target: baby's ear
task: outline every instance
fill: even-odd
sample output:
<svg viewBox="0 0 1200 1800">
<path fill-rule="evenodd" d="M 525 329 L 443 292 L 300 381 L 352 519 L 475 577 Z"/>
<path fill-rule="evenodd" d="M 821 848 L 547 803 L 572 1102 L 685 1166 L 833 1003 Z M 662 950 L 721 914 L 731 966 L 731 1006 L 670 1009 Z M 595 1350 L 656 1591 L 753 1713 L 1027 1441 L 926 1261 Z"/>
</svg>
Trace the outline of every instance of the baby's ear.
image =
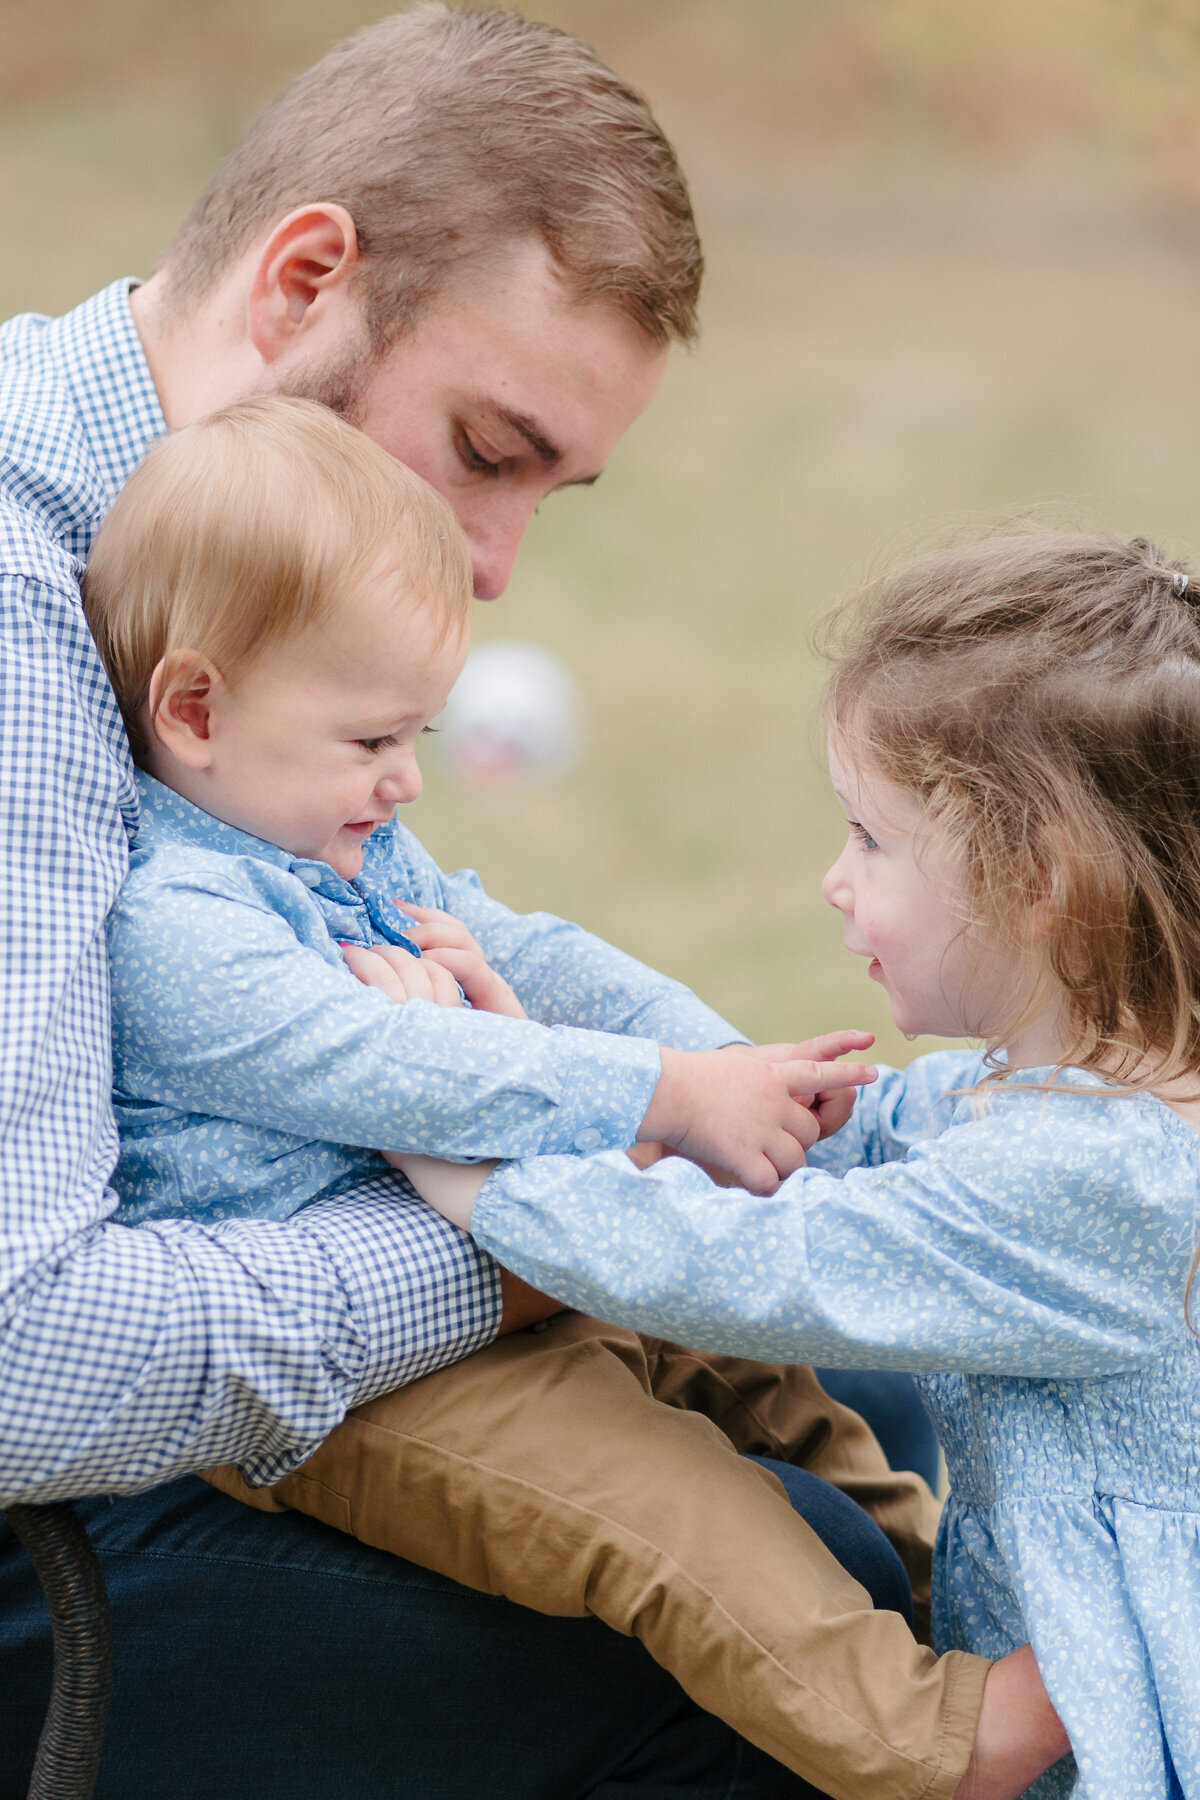
<svg viewBox="0 0 1200 1800">
<path fill-rule="evenodd" d="M 146 730 L 152 746 L 160 747 L 186 766 L 197 769 L 206 768 L 211 761 L 212 713 L 224 688 L 220 675 L 214 665 L 195 651 L 185 650 L 172 652 L 159 662 L 152 674 L 148 692 Z"/>
</svg>

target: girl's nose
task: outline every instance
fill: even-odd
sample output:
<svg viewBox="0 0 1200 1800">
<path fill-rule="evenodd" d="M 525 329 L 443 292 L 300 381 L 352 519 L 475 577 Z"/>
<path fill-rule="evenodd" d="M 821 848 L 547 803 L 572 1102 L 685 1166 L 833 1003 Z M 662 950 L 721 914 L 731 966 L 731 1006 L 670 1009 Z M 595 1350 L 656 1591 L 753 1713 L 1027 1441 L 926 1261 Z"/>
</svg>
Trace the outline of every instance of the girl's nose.
<svg viewBox="0 0 1200 1800">
<path fill-rule="evenodd" d="M 821 883 L 822 898 L 829 904 L 844 914 L 848 913 L 852 906 L 852 893 L 843 868 L 844 852 L 828 870 Z"/>
</svg>

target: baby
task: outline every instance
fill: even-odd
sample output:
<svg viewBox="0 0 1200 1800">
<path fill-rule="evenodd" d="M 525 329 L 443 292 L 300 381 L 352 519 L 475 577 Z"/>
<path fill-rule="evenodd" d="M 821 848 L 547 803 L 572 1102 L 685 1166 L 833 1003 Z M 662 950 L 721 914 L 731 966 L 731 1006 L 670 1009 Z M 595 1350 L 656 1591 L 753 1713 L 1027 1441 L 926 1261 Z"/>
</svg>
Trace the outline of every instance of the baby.
<svg viewBox="0 0 1200 1800">
<path fill-rule="evenodd" d="M 868 1068 L 820 1060 L 869 1043 L 860 1033 L 756 1051 L 689 993 L 574 926 L 542 914 L 519 917 L 486 896 L 472 873 L 443 874 L 394 814 L 421 791 L 414 745 L 443 704 L 465 656 L 472 585 L 465 545 L 450 510 L 423 482 L 322 407 L 281 398 L 246 401 L 158 444 L 122 491 L 97 539 L 85 577 L 87 615 L 124 712 L 140 771 L 141 822 L 111 928 L 120 1219 L 284 1219 L 314 1200 L 371 1182 L 382 1206 L 421 1206 L 385 1154 L 420 1152 L 459 1161 L 665 1143 L 766 1192 L 802 1164 L 804 1149 L 845 1117 Z M 811 1373 L 695 1354 L 567 1314 L 360 1407 L 303 1466 L 263 1497 L 248 1447 L 231 1442 L 217 1485 L 268 1510 L 290 1505 L 474 1586 L 553 1613 L 592 1613 L 641 1638 L 699 1702 L 831 1794 L 952 1795 L 971 1755 L 987 1661 L 958 1651 L 939 1660 L 916 1644 L 898 1611 L 877 1610 L 790 1505 L 778 1479 L 739 1450 L 804 1464 L 861 1501 L 920 1571 L 937 1510 L 916 1477 L 892 1475 L 862 1423 L 822 1395 Z"/>
</svg>

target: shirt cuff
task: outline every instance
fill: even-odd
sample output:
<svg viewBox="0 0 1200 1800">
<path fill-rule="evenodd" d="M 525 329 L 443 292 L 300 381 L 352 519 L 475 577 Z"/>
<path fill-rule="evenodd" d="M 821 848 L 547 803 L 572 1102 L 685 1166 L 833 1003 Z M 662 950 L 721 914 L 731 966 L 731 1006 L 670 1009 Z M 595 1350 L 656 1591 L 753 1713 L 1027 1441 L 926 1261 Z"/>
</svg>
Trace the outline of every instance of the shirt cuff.
<svg viewBox="0 0 1200 1800">
<path fill-rule="evenodd" d="M 688 1051 L 717 1049 L 732 1044 L 746 1044 L 750 1041 L 724 1018 L 685 989 L 677 995 L 669 995 L 654 1002 L 637 1017 L 630 1027 L 640 1037 L 652 1039 L 661 1045 Z"/>
<path fill-rule="evenodd" d="M 661 1058 L 658 1044 L 641 1037 L 630 1037 L 569 1027 L 553 1027 L 554 1034 L 569 1045 L 569 1058 L 563 1071 L 559 1101 L 538 1149 L 538 1154 L 589 1154 L 610 1149 L 625 1149 L 633 1142 L 661 1075 Z"/>
<path fill-rule="evenodd" d="M 467 1235 L 417 1199 L 398 1175 L 390 1175 L 368 1190 L 315 1202 L 294 1219 L 292 1228 L 312 1238 L 342 1283 L 356 1339 L 357 1367 L 349 1382 L 347 1410 L 455 1362 L 490 1343 L 498 1333 L 502 1305 L 499 1266 Z M 240 1466 L 252 1485 L 270 1485 L 304 1462 L 317 1447 L 316 1441 L 300 1448 L 275 1446 L 258 1457 L 246 1457 Z"/>
</svg>

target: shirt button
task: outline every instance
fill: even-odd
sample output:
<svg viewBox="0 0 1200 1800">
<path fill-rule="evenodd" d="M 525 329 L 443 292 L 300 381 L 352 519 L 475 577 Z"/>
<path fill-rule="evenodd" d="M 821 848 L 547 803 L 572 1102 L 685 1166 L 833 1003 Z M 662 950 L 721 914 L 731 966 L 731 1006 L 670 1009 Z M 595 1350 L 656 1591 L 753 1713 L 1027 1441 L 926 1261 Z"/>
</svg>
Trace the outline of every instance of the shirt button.
<svg viewBox="0 0 1200 1800">
<path fill-rule="evenodd" d="M 581 1153 L 589 1153 L 598 1149 L 602 1141 L 602 1133 L 593 1126 L 580 1131 L 574 1138 L 574 1148 Z"/>
<path fill-rule="evenodd" d="M 315 889 L 320 886 L 322 879 L 322 873 L 318 868 L 310 867 L 299 868 L 294 871 L 301 883 L 310 889 Z"/>
</svg>

